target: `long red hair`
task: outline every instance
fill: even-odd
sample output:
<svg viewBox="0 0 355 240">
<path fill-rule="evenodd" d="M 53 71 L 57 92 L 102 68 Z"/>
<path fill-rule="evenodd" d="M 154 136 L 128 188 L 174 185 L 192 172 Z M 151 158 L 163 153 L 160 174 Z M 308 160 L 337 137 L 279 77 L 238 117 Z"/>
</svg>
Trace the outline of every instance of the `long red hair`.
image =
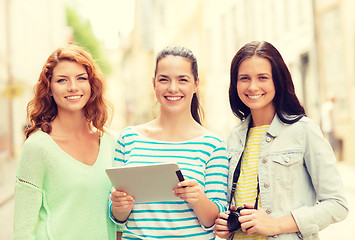
<svg viewBox="0 0 355 240">
<path fill-rule="evenodd" d="M 47 133 L 50 133 L 52 129 L 51 123 L 57 115 L 58 111 L 57 106 L 50 93 L 50 85 L 53 73 L 53 70 L 60 61 L 72 61 L 84 66 L 89 77 L 89 81 L 91 88 L 91 96 L 84 108 L 85 117 L 88 122 L 99 131 L 104 132 L 104 127 L 109 117 L 108 111 L 109 106 L 103 96 L 104 75 L 103 74 L 94 61 L 91 55 L 81 47 L 71 44 L 67 46 L 59 48 L 52 53 L 48 58 L 43 67 L 34 90 L 34 98 L 27 104 L 27 118 L 29 122 L 29 127 L 24 131 L 27 139 L 31 133 L 39 129 Z"/>
</svg>

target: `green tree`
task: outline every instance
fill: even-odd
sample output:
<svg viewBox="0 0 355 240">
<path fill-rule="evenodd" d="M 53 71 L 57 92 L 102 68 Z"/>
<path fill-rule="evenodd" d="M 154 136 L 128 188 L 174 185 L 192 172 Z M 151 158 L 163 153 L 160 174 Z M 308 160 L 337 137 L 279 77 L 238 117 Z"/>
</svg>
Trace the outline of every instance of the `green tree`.
<svg viewBox="0 0 355 240">
<path fill-rule="evenodd" d="M 90 52 L 97 63 L 104 73 L 105 74 L 109 74 L 111 71 L 111 67 L 109 63 L 104 56 L 100 47 L 100 43 L 95 36 L 93 32 L 91 24 L 88 20 L 82 20 L 79 16 L 75 10 L 69 7 L 66 7 L 66 15 L 67 25 L 71 27 L 73 31 L 74 42 L 79 45 L 85 48 L 89 52 Z"/>
</svg>

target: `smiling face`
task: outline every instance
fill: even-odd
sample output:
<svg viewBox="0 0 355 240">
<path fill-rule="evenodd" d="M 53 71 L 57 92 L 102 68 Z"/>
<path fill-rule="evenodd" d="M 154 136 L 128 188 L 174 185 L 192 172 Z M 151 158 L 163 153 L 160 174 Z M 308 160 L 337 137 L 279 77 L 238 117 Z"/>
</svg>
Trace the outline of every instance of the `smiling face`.
<svg viewBox="0 0 355 240">
<path fill-rule="evenodd" d="M 62 111 L 74 112 L 75 111 L 83 111 L 84 106 L 85 106 L 90 98 L 91 94 L 91 89 L 89 81 L 87 72 L 85 67 L 75 62 L 67 61 L 62 61 L 57 64 L 57 66 L 53 69 L 53 73 L 50 85 L 51 91 L 53 98 L 57 105 L 58 113 Z"/>
<path fill-rule="evenodd" d="M 237 89 L 238 95 L 241 100 L 246 106 L 250 108 L 252 115 L 260 113 L 263 114 L 274 115 L 275 109 L 273 102 L 272 102 L 275 96 L 275 88 L 272 76 L 272 68 L 270 63 L 267 59 L 256 56 L 245 59 L 240 65 L 239 67 L 237 83 Z"/>
<path fill-rule="evenodd" d="M 159 60 L 156 71 L 156 75 L 153 81 L 155 93 L 157 99 L 161 105 L 161 112 L 167 111 L 168 112 L 184 112 L 190 114 L 191 104 L 192 98 L 194 93 L 196 93 L 198 86 L 198 78 L 196 81 L 194 78 L 191 67 L 191 62 L 183 57 L 177 56 L 169 55 Z"/>
</svg>

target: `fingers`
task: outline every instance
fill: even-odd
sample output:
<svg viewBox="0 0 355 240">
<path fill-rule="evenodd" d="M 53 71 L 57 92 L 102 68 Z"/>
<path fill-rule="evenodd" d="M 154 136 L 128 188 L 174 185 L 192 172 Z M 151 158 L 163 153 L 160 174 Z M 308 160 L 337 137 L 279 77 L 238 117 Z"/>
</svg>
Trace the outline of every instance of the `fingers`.
<svg viewBox="0 0 355 240">
<path fill-rule="evenodd" d="M 244 204 L 244 206 L 248 209 L 243 209 L 240 211 L 240 215 L 243 216 L 250 215 L 258 211 L 257 209 L 254 209 L 254 205 L 250 204 Z"/>
<path fill-rule="evenodd" d="M 191 203 L 191 201 L 197 201 L 202 198 L 202 196 L 204 193 L 198 188 L 191 187 L 193 188 L 188 187 L 184 187 L 182 188 L 178 188 L 173 190 L 174 195 L 186 201 Z"/>
<path fill-rule="evenodd" d="M 241 211 L 241 215 L 238 219 L 241 224 L 241 229 L 249 235 L 253 234 L 254 233 L 259 233 L 263 235 L 269 235 L 270 226 L 274 225 L 269 223 L 271 219 L 265 212 L 262 208 L 257 209 L 259 210 L 253 209 L 245 209 Z"/>
<path fill-rule="evenodd" d="M 125 192 L 123 191 L 115 190 L 111 192 L 111 200 L 114 201 L 124 200 L 124 199 L 126 200 L 133 199 L 133 197 L 129 195 Z"/>
<path fill-rule="evenodd" d="M 229 215 L 223 212 L 219 213 L 217 220 L 220 219 L 222 219 L 227 220 Z"/>
<path fill-rule="evenodd" d="M 227 225 L 227 221 L 228 215 L 224 213 L 220 213 L 218 217 L 215 222 L 215 224 L 214 231 L 217 236 L 221 238 L 226 238 L 231 234 Z"/>
<path fill-rule="evenodd" d="M 134 202 L 134 198 L 130 196 L 126 197 L 120 198 L 114 198 L 116 199 L 111 198 L 112 200 L 112 206 L 115 207 L 121 207 L 132 206 Z"/>
<path fill-rule="evenodd" d="M 183 190 L 177 189 L 173 190 L 174 195 L 186 201 L 191 203 L 191 201 L 196 202 L 194 201 L 198 201 L 201 197 L 202 192 L 201 194 L 198 189 L 197 191 L 196 191 L 192 189 L 186 189 L 184 188 Z"/>
<path fill-rule="evenodd" d="M 176 195 L 184 195 L 191 194 L 189 195 L 202 192 L 200 189 L 201 188 L 193 187 L 178 187 L 173 190 L 173 193 Z"/>
<path fill-rule="evenodd" d="M 200 194 L 203 193 L 199 186 L 198 182 L 196 180 L 192 179 L 188 179 L 178 183 L 178 187 L 174 189 L 173 188 L 173 193 L 177 196 L 183 198 L 191 197 L 195 197 Z"/>
<path fill-rule="evenodd" d="M 192 187 L 197 186 L 197 187 L 199 186 L 198 182 L 194 179 L 189 179 L 182 181 L 178 183 L 178 187 L 180 188 L 187 187 Z"/>
<path fill-rule="evenodd" d="M 252 204 L 244 204 L 245 207 L 249 209 L 254 209 L 254 205 Z"/>
<path fill-rule="evenodd" d="M 112 206 L 113 208 L 117 208 L 118 211 L 124 211 L 131 210 L 133 207 L 134 201 L 135 201 L 133 196 L 128 195 L 126 192 L 117 190 L 113 190 L 111 194 Z"/>
<path fill-rule="evenodd" d="M 215 221 L 215 229 L 217 229 L 223 231 L 229 230 L 227 224 L 227 220 L 225 218 L 221 218 L 220 215 Z"/>
<path fill-rule="evenodd" d="M 201 200 L 205 198 L 207 198 L 204 192 L 200 189 L 198 183 L 197 185 L 191 184 L 193 185 L 186 184 L 188 185 L 183 185 L 180 187 L 174 189 L 173 192 L 174 195 L 191 204 L 197 204 Z"/>
<path fill-rule="evenodd" d="M 241 224 L 241 227 L 242 231 L 247 233 L 250 234 L 254 233 L 253 228 L 255 224 L 253 221 L 248 221 L 246 222 Z"/>
</svg>

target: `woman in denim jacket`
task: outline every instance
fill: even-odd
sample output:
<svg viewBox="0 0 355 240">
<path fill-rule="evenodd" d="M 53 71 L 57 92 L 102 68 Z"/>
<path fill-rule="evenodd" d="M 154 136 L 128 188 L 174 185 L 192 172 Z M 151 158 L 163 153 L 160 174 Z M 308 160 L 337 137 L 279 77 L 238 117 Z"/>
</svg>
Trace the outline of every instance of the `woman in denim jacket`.
<svg viewBox="0 0 355 240">
<path fill-rule="evenodd" d="M 232 131 L 227 141 L 227 145 L 230 156 L 228 191 L 230 195 L 233 182 L 233 177 L 239 161 L 241 161 L 240 175 L 236 187 L 235 194 L 228 197 L 232 211 L 239 207 L 244 207 L 240 212 L 240 217 L 234 218 L 234 223 L 239 221 L 240 228 L 232 233 L 228 224 L 228 213 L 221 213 L 216 221 L 215 232 L 220 238 L 239 239 L 293 239 L 319 239 L 318 232 L 331 224 L 342 220 L 346 217 L 348 212 L 347 203 L 344 197 L 342 181 L 336 167 L 336 160 L 330 145 L 325 139 L 319 127 L 310 119 L 305 116 L 305 112 L 295 94 L 294 87 L 290 73 L 278 50 L 268 42 L 250 42 L 241 48 L 234 57 L 231 66 L 231 79 L 229 91 L 230 104 L 233 112 L 241 121 Z M 250 135 L 255 136 L 252 140 Z"/>
</svg>

